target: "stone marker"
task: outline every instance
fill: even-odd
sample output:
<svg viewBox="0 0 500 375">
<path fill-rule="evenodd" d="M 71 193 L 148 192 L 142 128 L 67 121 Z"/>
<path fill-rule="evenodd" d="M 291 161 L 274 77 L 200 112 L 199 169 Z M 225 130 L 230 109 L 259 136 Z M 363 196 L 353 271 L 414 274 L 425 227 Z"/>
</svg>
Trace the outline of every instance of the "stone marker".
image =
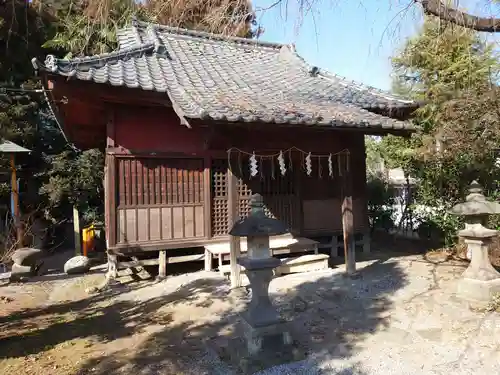
<svg viewBox="0 0 500 375">
<path fill-rule="evenodd" d="M 43 252 L 42 250 L 35 248 L 22 248 L 15 251 L 11 258 L 14 263 L 21 266 L 35 266 L 39 261 L 42 258 Z"/>
<path fill-rule="evenodd" d="M 482 187 L 475 181 L 470 184 L 469 194 L 466 198 L 466 202 L 455 205 L 450 211 L 452 214 L 465 216 L 466 223 L 464 229 L 458 232 L 458 235 L 463 238 L 468 248 L 468 252 L 471 257 L 471 261 L 458 284 L 458 294 L 462 297 L 467 299 L 485 302 L 490 300 L 494 294 L 500 292 L 500 273 L 495 270 L 490 261 L 489 257 L 488 248 L 491 243 L 492 239 L 498 235 L 498 231 L 484 227 L 490 214 L 500 214 L 500 204 L 495 202 L 487 201 L 483 193 Z"/>
<path fill-rule="evenodd" d="M 68 274 L 74 274 L 85 273 L 89 271 L 91 266 L 90 261 L 90 259 L 85 256 L 76 256 L 74 257 L 69 259 L 64 265 L 64 272 Z"/>
</svg>

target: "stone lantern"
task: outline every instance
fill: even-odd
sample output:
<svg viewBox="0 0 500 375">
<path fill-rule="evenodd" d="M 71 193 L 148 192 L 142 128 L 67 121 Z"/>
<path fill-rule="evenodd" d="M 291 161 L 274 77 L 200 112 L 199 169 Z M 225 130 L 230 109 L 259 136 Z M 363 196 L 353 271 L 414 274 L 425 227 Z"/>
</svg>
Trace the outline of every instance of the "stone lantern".
<svg viewBox="0 0 500 375">
<path fill-rule="evenodd" d="M 458 235 L 463 238 L 467 246 L 471 256 L 471 261 L 469 266 L 463 274 L 458 286 L 458 294 L 467 299 L 482 301 L 489 301 L 494 293 L 500 292 L 500 273 L 496 271 L 489 260 L 488 247 L 494 237 L 498 235 L 498 231 L 490 229 L 485 227 L 489 216 L 493 214 L 500 214 L 500 204 L 495 202 L 487 201 L 483 193 L 482 187 L 474 180 L 469 187 L 469 194 L 466 198 L 466 202 L 455 205 L 449 213 L 465 216 L 465 229 L 458 232 Z"/>
<path fill-rule="evenodd" d="M 288 228 L 281 221 L 265 216 L 263 197 L 255 193 L 250 199 L 249 205 L 251 209 L 250 214 L 245 218 L 235 223 L 229 234 L 238 237 L 247 237 L 247 257 L 239 258 L 237 263 L 246 268 L 246 273 L 249 280 L 252 293 L 251 301 L 246 311 L 242 313 L 243 322 L 248 352 L 252 357 L 267 348 L 275 351 L 279 345 L 286 345 L 292 343 L 291 337 L 288 331 L 286 323 L 272 305 L 269 296 L 268 288 L 273 276 L 273 269 L 281 264 L 280 260 L 271 256 L 268 237 L 288 233 Z"/>
</svg>

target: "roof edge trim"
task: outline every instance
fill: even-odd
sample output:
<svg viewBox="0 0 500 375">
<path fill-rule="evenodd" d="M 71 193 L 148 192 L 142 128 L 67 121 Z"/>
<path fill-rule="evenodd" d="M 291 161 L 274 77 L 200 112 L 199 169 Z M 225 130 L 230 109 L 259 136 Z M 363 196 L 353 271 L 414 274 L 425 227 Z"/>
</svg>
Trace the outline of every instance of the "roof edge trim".
<svg viewBox="0 0 500 375">
<path fill-rule="evenodd" d="M 41 62 L 38 58 L 32 58 L 32 64 L 35 70 L 42 70 L 63 75 L 72 75 L 72 73 L 75 69 L 77 67 L 81 68 L 87 66 L 90 68 L 95 68 L 97 64 L 104 64 L 115 60 L 117 61 L 121 59 L 147 53 L 153 53 L 155 50 L 155 43 L 146 43 L 139 46 L 127 49 L 123 49 L 103 54 L 85 57 L 79 57 L 71 59 L 62 59 L 58 58 L 53 55 L 47 55 L 45 61 Z"/>
</svg>

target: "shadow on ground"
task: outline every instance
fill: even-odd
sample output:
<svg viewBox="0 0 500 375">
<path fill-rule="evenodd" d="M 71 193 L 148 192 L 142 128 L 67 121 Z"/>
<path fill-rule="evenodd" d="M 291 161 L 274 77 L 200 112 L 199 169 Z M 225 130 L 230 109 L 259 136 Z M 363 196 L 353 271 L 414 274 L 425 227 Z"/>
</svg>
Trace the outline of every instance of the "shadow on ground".
<svg viewBox="0 0 500 375">
<path fill-rule="evenodd" d="M 173 292 L 161 284 L 141 283 L 125 293 L 135 293 L 140 298 L 123 298 L 124 291 L 108 292 L 78 301 L 58 304 L 26 311 L 21 311 L 0 319 L 3 332 L 0 336 L 0 360 L 33 355 L 39 355 L 65 342 L 84 338 L 88 343 L 83 353 L 74 353 L 81 360 L 73 374 L 92 374 L 96 375 L 130 373 L 143 375 L 156 374 L 230 374 L 229 369 L 221 368 L 211 352 L 207 350 L 204 340 L 225 336 L 231 337 L 240 310 L 249 297 L 231 294 L 226 280 L 209 276 L 190 281 Z M 285 318 L 294 322 L 295 335 L 304 351 L 316 359 L 307 365 L 312 374 L 328 368 L 332 360 L 349 358 L 355 354 L 364 339 L 379 328 L 387 325 L 392 303 L 390 298 L 393 293 L 407 284 L 405 273 L 396 262 L 380 259 L 360 271 L 357 279 L 346 278 L 340 273 L 329 272 L 321 276 L 304 274 L 285 277 L 273 280 L 273 299 L 278 309 Z M 362 370 L 340 368 L 337 373 L 344 375 L 362 375 Z M 146 299 L 143 293 L 148 293 L 152 298 Z M 155 287 L 155 293 L 145 291 Z M 38 323 L 34 325 L 30 322 L 36 318 Z"/>
</svg>

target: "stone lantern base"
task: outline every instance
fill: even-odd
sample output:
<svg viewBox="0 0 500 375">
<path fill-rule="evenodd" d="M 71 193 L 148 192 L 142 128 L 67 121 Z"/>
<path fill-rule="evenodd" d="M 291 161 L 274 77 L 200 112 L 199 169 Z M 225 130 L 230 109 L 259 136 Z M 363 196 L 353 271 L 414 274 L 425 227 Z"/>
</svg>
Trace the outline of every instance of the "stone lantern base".
<svg viewBox="0 0 500 375">
<path fill-rule="evenodd" d="M 268 293 L 269 284 L 273 277 L 273 269 L 282 264 L 279 259 L 270 257 L 261 259 L 243 258 L 238 260 L 239 264 L 245 267 L 247 276 L 249 280 L 252 293 L 252 298 L 248 310 L 242 313 L 243 328 L 249 356 L 256 355 L 267 349 L 280 347 L 292 344 L 292 340 L 287 322 L 283 320 L 277 311 L 272 305 Z"/>
<path fill-rule="evenodd" d="M 268 292 L 269 284 L 273 277 L 273 270 L 281 263 L 279 259 L 269 257 L 260 259 L 244 258 L 238 259 L 238 263 L 245 267 L 247 276 L 249 279 L 252 292 L 252 298 L 248 307 L 240 316 L 241 323 L 236 333 L 237 337 L 230 338 L 227 342 L 221 343 L 213 342 L 211 346 L 222 361 L 239 369 L 241 373 L 247 375 L 282 364 L 298 361 L 305 359 L 305 352 L 293 339 L 291 334 L 292 324 L 283 319 L 271 303 Z"/>
<path fill-rule="evenodd" d="M 290 333 L 290 328 L 288 323 L 282 320 L 273 322 L 264 326 L 253 326 L 243 315 L 242 324 L 243 330 L 249 356 L 259 355 L 263 351 L 274 351 L 277 349 L 292 345 L 293 341 L 292 337 Z"/>
<path fill-rule="evenodd" d="M 494 294 L 500 293 L 500 275 L 491 264 L 489 257 L 488 248 L 492 238 L 497 234 L 497 232 L 486 228 L 479 224 L 467 228 L 458 234 L 464 238 L 464 242 L 466 243 L 471 254 L 471 261 L 468 267 L 464 272 L 461 279 L 458 283 L 458 294 L 462 297 L 471 300 L 486 302 L 490 301 Z"/>
<path fill-rule="evenodd" d="M 457 291 L 460 296 L 465 299 L 474 301 L 483 302 L 488 302 L 492 299 L 495 294 L 500 293 L 500 279 L 493 280 L 487 281 L 483 281 L 472 279 L 463 278 L 459 282 Z"/>
</svg>

